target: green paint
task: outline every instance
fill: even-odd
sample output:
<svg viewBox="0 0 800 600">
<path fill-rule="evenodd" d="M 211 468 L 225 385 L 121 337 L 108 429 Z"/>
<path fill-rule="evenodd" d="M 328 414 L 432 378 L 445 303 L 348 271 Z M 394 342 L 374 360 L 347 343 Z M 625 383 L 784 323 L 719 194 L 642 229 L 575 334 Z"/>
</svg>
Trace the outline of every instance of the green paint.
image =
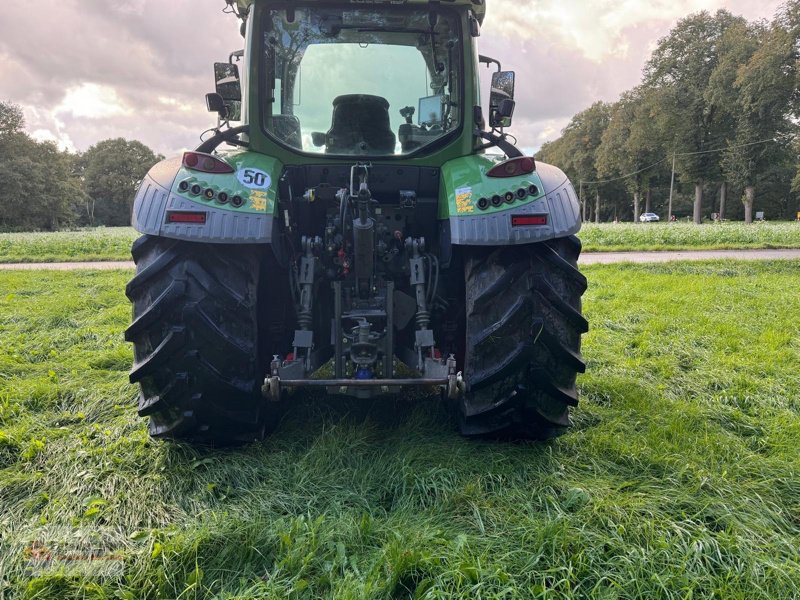
<svg viewBox="0 0 800 600">
<path fill-rule="evenodd" d="M 172 193 L 201 205 L 211 206 L 216 209 L 253 214 L 274 214 L 277 206 L 277 188 L 279 179 L 283 170 L 283 165 L 275 158 L 255 152 L 238 150 L 230 152 L 221 152 L 215 155 L 235 169 L 233 174 L 211 174 L 181 167 L 173 185 Z M 215 199 L 209 200 L 202 195 L 197 196 L 188 191 L 181 191 L 179 187 L 182 182 L 186 182 L 191 187 L 197 183 L 204 191 L 209 188 L 215 190 Z M 251 176 L 260 174 L 265 177 L 263 186 L 259 188 L 248 187 L 239 176 L 249 170 Z M 218 201 L 218 195 L 222 191 L 230 197 L 239 196 L 244 200 L 244 205 L 238 209 L 229 203 L 223 204 Z"/>
<path fill-rule="evenodd" d="M 439 218 L 475 216 L 509 211 L 544 199 L 543 186 L 538 174 L 534 173 L 518 177 L 504 178 L 495 178 L 487 177 L 486 173 L 500 162 L 484 155 L 474 155 L 456 159 L 445 164 L 442 169 L 442 182 L 439 209 Z M 514 193 L 521 188 L 527 189 L 534 184 L 540 192 L 536 195 L 528 196 L 522 200 L 516 199 L 512 204 L 504 203 L 498 207 L 490 206 L 485 210 L 478 209 L 478 201 L 482 198 L 490 199 L 496 195 L 504 196 L 508 192 Z M 546 211 L 545 205 L 542 211 Z"/>
</svg>

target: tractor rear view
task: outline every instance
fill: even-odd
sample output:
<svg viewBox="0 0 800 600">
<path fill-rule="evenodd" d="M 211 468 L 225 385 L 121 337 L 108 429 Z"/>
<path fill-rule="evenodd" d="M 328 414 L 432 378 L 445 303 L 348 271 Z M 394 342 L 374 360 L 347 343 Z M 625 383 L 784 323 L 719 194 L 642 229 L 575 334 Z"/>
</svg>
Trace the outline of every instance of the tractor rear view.
<svg viewBox="0 0 800 600">
<path fill-rule="evenodd" d="M 364 399 L 399 394 L 410 388 L 436 388 L 454 409 L 463 435 L 548 439 L 569 427 L 569 407 L 577 405 L 576 374 L 586 369 L 580 353 L 581 336 L 589 328 L 580 308 L 587 281 L 578 269 L 580 217 L 575 190 L 562 171 L 523 155 L 504 134 L 514 115 L 514 75 L 475 49 L 486 7 L 475 0 L 341 3 L 314 1 L 227 0 L 229 9 L 241 18 L 246 47 L 215 67 L 218 91 L 207 96 L 209 109 L 219 114 L 220 127 L 196 150 L 156 165 L 141 184 L 134 206 L 133 225 L 143 235 L 132 247 L 137 273 L 127 288 L 135 319 L 125 334 L 136 350 L 130 380 L 140 386 L 139 415 L 148 417 L 152 436 L 217 444 L 260 439 L 274 426 L 292 393 L 312 389 Z M 495 67 L 488 106 L 482 100 L 478 76 L 483 64 Z"/>
</svg>

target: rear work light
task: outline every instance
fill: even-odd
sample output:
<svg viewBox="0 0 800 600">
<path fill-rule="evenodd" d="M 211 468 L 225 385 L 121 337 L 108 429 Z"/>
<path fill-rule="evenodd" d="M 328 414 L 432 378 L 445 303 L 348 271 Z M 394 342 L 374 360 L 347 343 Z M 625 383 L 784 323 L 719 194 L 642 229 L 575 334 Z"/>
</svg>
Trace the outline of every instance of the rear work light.
<svg viewBox="0 0 800 600">
<path fill-rule="evenodd" d="M 234 168 L 221 160 L 209 154 L 194 152 L 185 152 L 183 158 L 183 166 L 188 169 L 207 173 L 218 174 L 227 174 L 234 173 Z"/>
<path fill-rule="evenodd" d="M 547 225 L 547 215 L 515 215 L 511 217 L 512 221 L 512 226 L 516 227 L 519 226 Z"/>
<path fill-rule="evenodd" d="M 495 166 L 486 173 L 488 177 L 500 178 L 515 177 L 533 173 L 536 168 L 535 160 L 531 157 L 518 157 L 503 162 Z"/>
<path fill-rule="evenodd" d="M 169 211 L 167 214 L 167 223 L 205 224 L 207 221 L 207 212 Z"/>
</svg>

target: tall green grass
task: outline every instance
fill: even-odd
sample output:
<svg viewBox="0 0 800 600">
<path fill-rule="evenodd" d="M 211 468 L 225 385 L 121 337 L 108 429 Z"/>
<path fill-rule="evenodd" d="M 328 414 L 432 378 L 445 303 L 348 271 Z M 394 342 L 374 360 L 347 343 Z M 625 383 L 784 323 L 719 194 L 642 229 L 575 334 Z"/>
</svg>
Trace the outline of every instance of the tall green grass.
<svg viewBox="0 0 800 600">
<path fill-rule="evenodd" d="M 759 222 L 749 225 L 739 222 L 710 223 L 701 225 L 682 222 L 662 222 L 654 223 L 584 224 L 580 233 L 586 251 L 641 251 L 721 249 L 755 249 L 800 248 L 800 223 L 788 222 Z"/>
<path fill-rule="evenodd" d="M 0 233 L 0 263 L 62 262 L 101 261 L 129 261 L 131 244 L 140 235 L 132 228 L 96 228 L 65 232 L 9 233 Z"/>
<path fill-rule="evenodd" d="M 268 441 L 235 450 L 216 451 L 151 441 L 135 411 L 136 390 L 125 381 L 132 355 L 121 334 L 131 315 L 122 291 L 130 272 L 0 273 L 0 597 L 9 598 L 621 598 L 796 598 L 800 593 L 800 331 L 797 263 L 720 263 L 596 266 L 585 269 L 591 285 L 584 304 L 592 326 L 583 346 L 590 371 L 579 380 L 583 399 L 570 434 L 548 444 L 475 442 L 461 439 L 436 399 L 363 403 L 301 397 Z M 56 547 L 65 540 L 77 548 L 99 547 L 123 562 L 124 576 L 74 576 L 54 570 L 32 571 L 31 545 L 35 540 Z"/>
</svg>

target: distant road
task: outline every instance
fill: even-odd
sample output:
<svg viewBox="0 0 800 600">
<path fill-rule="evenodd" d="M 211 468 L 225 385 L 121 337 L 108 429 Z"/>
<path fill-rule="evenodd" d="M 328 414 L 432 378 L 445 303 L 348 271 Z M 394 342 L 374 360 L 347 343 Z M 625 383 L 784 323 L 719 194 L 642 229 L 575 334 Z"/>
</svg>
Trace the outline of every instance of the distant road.
<svg viewBox="0 0 800 600">
<path fill-rule="evenodd" d="M 656 263 L 678 261 L 716 260 L 721 259 L 750 260 L 800 259 L 800 249 L 783 249 L 779 250 L 732 250 L 686 251 L 632 252 L 598 252 L 584 253 L 580 259 L 580 264 L 642 263 Z M 0 264 L 0 270 L 34 270 L 63 271 L 87 269 L 96 270 L 134 269 L 133 262 L 71 262 L 69 263 L 18 263 Z"/>
</svg>

